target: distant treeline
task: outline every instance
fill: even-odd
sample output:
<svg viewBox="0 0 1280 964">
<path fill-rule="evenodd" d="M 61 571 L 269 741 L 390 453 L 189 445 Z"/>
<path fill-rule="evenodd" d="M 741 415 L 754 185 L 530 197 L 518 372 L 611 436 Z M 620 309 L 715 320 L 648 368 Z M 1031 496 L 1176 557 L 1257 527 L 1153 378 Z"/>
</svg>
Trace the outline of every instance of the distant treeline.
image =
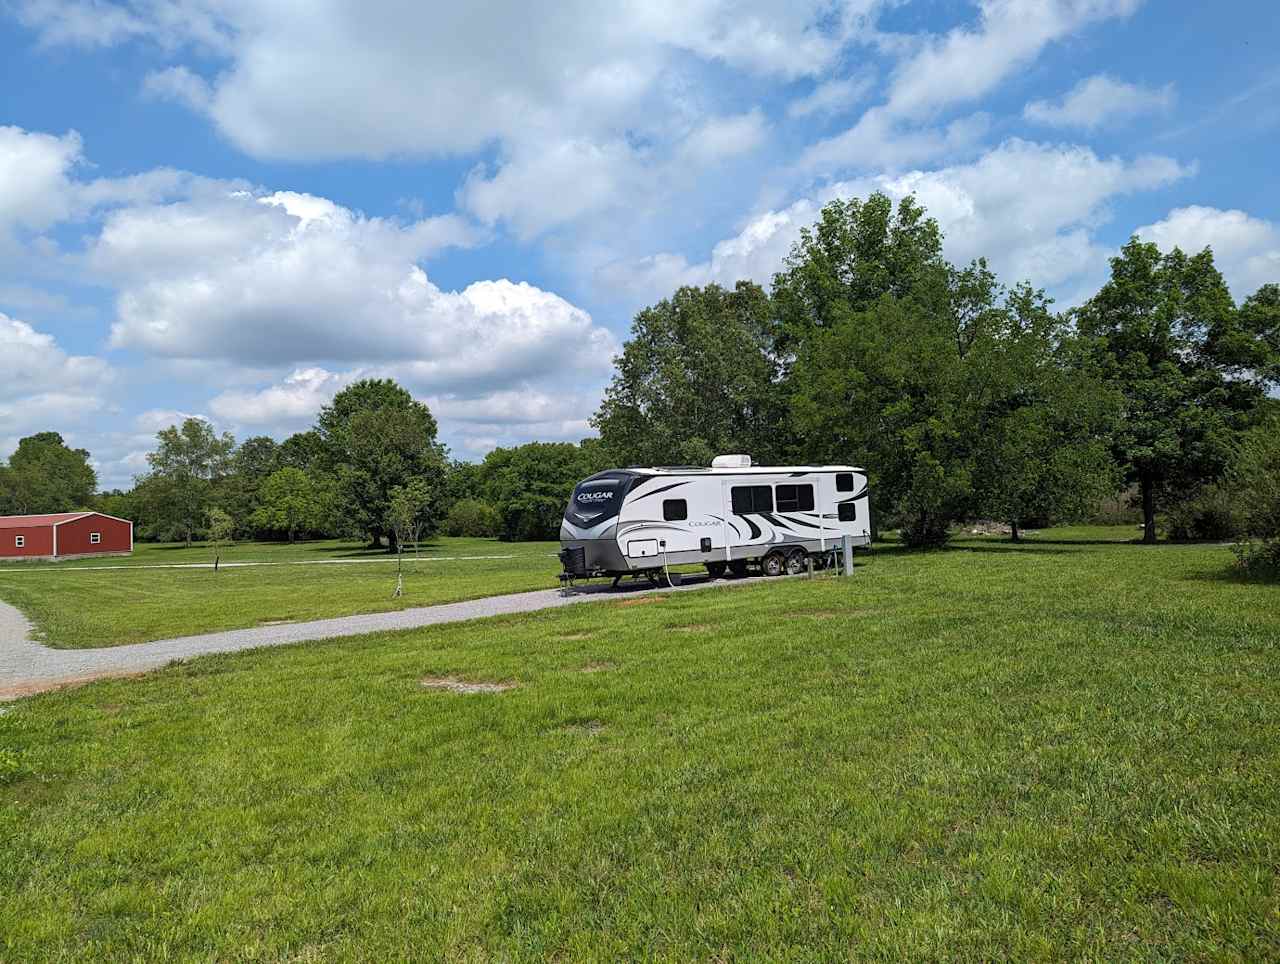
<svg viewBox="0 0 1280 964">
<path fill-rule="evenodd" d="M 315 427 L 278 443 L 264 436 L 237 443 L 196 418 L 163 431 L 133 489 L 96 496 L 102 510 L 135 519 L 142 539 L 199 539 L 214 523 L 243 537 L 358 536 L 394 548 L 397 531 L 552 540 L 574 482 L 607 466 L 708 463 L 715 454 L 741 451 L 766 464 L 851 462 L 867 467 L 877 528 L 899 530 L 907 545 L 939 546 L 958 522 L 996 519 L 1014 530 L 1082 519 L 1129 491 L 1152 542 L 1160 519 L 1173 538 L 1249 538 L 1241 557 L 1260 567 L 1280 565 L 1280 406 L 1270 394 L 1280 382 L 1280 285 L 1268 285 L 1236 304 L 1207 249 L 1192 255 L 1132 239 L 1111 262 L 1111 277 L 1093 297 L 1072 311 L 1056 312 L 1043 292 L 1024 282 L 1006 288 L 981 259 L 959 269 L 943 259 L 941 230 L 910 197 L 899 202 L 879 195 L 830 203 L 792 249 L 766 290 L 756 283 L 685 288 L 639 313 L 593 424 L 601 438 L 494 449 L 480 464 L 450 461 L 428 408 L 391 380 L 365 380 L 348 387 L 318 413 Z M 49 511 L 87 504 L 96 497 L 86 453 L 68 449 L 54 432 L 24 439 L 0 477 L 4 511 Z"/>
</svg>

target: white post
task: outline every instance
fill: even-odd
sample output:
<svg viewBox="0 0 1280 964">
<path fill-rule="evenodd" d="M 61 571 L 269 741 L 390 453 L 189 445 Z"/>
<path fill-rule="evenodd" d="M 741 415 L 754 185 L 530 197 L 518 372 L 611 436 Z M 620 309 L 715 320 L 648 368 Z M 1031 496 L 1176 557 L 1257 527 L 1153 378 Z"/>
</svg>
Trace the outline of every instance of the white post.
<svg viewBox="0 0 1280 964">
<path fill-rule="evenodd" d="M 851 535 L 846 533 L 842 537 L 843 569 L 843 575 L 848 576 L 853 575 L 853 547 Z"/>
<path fill-rule="evenodd" d="M 728 497 L 729 488 L 728 483 L 722 480 L 721 487 L 722 493 L 721 510 L 723 514 L 722 521 L 722 536 L 724 543 L 725 562 L 727 566 L 732 560 L 732 554 L 729 533 L 730 529 L 728 519 L 731 508 L 731 503 Z"/>
</svg>

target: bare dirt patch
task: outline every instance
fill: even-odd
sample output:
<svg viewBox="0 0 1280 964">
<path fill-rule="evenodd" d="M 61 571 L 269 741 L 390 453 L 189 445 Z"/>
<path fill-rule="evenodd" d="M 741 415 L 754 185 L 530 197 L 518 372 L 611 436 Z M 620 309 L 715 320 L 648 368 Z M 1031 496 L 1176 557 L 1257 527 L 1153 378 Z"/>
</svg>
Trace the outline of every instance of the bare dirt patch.
<svg viewBox="0 0 1280 964">
<path fill-rule="evenodd" d="M 687 624 L 667 627 L 670 631 L 679 632 L 697 633 L 709 631 L 714 628 L 711 624 Z"/>
<path fill-rule="evenodd" d="M 593 673 L 609 671 L 616 668 L 616 664 L 608 661 L 595 661 L 585 664 L 579 671 L 583 673 Z"/>
<path fill-rule="evenodd" d="M 498 693 L 513 689 L 518 685 L 514 681 L 496 682 L 486 682 L 466 681 L 451 677 L 424 677 L 419 682 L 422 687 L 428 689 L 445 690 L 459 694 Z"/>
<path fill-rule="evenodd" d="M 818 619 L 822 620 L 835 618 L 850 615 L 848 612 L 832 610 L 820 610 L 816 611 L 803 612 L 788 614 L 785 618 L 794 619 Z"/>
<path fill-rule="evenodd" d="M 33 680 L 6 686 L 0 687 L 0 700 L 13 700 L 46 692 L 79 687 L 98 680 L 109 679 L 131 679 L 143 677 L 147 672 L 129 671 L 105 671 L 75 677 L 52 680 Z"/>
<path fill-rule="evenodd" d="M 287 619 L 267 619 L 265 620 L 261 620 L 256 624 L 259 626 L 271 626 L 282 625 L 290 623 L 293 620 Z"/>
<path fill-rule="evenodd" d="M 556 639 L 563 641 L 578 641 L 593 638 L 594 632 L 576 632 L 556 636 Z"/>
<path fill-rule="evenodd" d="M 628 607 L 651 603 L 666 601 L 670 597 L 663 595 L 647 595 L 631 599 L 620 601 L 617 605 L 620 607 Z"/>
</svg>

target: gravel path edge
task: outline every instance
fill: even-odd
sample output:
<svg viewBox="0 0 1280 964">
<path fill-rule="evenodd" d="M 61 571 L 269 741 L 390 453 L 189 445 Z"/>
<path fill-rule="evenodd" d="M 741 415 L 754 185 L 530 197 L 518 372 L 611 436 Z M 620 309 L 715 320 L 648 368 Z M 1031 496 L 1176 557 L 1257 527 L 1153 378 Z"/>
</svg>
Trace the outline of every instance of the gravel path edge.
<svg viewBox="0 0 1280 964">
<path fill-rule="evenodd" d="M 0 703 L 39 693 L 109 677 L 130 676 L 199 656 L 406 629 L 544 610 L 569 605 L 631 596 L 753 584 L 764 577 L 716 581 L 698 576 L 673 587 L 611 589 L 604 585 L 586 586 L 566 596 L 553 589 L 485 597 L 469 601 L 400 610 L 210 633 L 157 641 L 91 649 L 54 649 L 34 640 L 31 622 L 16 608 L 0 601 Z"/>
</svg>

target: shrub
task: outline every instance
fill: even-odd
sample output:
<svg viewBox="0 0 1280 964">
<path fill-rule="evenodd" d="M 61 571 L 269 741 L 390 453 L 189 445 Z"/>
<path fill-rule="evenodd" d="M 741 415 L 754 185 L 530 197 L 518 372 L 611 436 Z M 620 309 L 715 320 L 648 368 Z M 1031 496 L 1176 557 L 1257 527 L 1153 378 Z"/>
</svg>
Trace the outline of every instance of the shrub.
<svg viewBox="0 0 1280 964">
<path fill-rule="evenodd" d="M 1244 523 L 1243 512 L 1239 503 L 1239 496 L 1229 484 L 1215 484 L 1204 487 L 1192 497 L 1172 507 L 1166 515 L 1166 522 L 1169 538 L 1175 541 L 1218 541 L 1235 538 L 1242 534 Z"/>
<path fill-rule="evenodd" d="M 1239 565 L 1253 575 L 1271 578 L 1280 577 L 1280 540 L 1273 539 L 1269 540 L 1248 540 L 1233 547 Z"/>
<path fill-rule="evenodd" d="M 498 512 L 491 506 L 478 500 L 462 499 L 455 503 L 445 519 L 443 526 L 444 533 L 449 536 L 482 537 L 491 537 L 497 534 L 501 523 Z"/>
<path fill-rule="evenodd" d="M 1243 518 L 1243 529 L 1249 540 L 1236 548 L 1237 557 L 1241 565 L 1252 573 L 1273 576 L 1280 575 L 1280 418 L 1272 418 L 1247 435 L 1228 482 L 1238 492 Z"/>
</svg>

